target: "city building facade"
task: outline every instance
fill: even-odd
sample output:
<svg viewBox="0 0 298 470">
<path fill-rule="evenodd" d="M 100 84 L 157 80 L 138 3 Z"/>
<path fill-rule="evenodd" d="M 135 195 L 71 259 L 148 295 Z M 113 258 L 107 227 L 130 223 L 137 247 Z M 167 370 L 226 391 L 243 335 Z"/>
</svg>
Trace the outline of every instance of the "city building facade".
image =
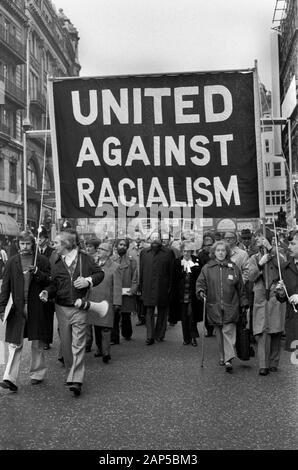
<svg viewBox="0 0 298 470">
<path fill-rule="evenodd" d="M 78 45 L 79 37 L 76 29 L 61 9 L 58 11 L 51 0 L 3 0 L 0 4 L 0 39 L 1 43 L 0 62 L 0 83 L 4 83 L 4 104 L 1 104 L 0 129 L 0 214 L 13 217 L 20 227 L 24 227 L 24 178 L 27 183 L 26 211 L 28 227 L 34 231 L 38 227 L 41 209 L 42 221 L 50 232 L 51 224 L 55 222 L 55 208 L 53 168 L 49 135 L 32 131 L 49 129 L 47 97 L 47 78 L 53 76 L 79 76 Z M 43 207 L 40 205 L 43 176 L 45 193 Z M 22 151 L 25 142 L 26 152 Z M 23 137 L 23 130 L 28 131 Z"/>
</svg>

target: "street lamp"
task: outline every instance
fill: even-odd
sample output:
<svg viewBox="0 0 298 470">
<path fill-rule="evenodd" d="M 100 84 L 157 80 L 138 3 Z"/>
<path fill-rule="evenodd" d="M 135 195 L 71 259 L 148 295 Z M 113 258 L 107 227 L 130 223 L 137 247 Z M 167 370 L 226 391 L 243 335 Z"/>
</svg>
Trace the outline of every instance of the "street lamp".
<svg viewBox="0 0 298 470">
<path fill-rule="evenodd" d="M 288 150 L 289 160 L 289 173 L 290 189 L 289 194 L 290 192 L 290 215 L 292 222 L 294 218 L 294 213 L 293 186 L 293 180 L 292 176 L 293 172 L 292 151 L 291 136 L 291 119 L 289 118 L 275 117 L 271 117 L 273 118 L 261 119 L 261 125 L 265 126 L 268 125 L 287 125 L 288 137 L 288 144 L 289 152 Z M 293 226 L 293 221 L 292 224 Z"/>
</svg>

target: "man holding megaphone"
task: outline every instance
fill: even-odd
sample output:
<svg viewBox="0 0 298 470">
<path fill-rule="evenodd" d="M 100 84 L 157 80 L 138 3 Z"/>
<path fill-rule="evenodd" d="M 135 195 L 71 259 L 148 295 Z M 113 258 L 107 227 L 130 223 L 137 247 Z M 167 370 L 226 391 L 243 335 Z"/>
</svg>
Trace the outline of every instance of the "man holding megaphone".
<svg viewBox="0 0 298 470">
<path fill-rule="evenodd" d="M 76 234 L 63 231 L 55 238 L 54 245 L 55 250 L 58 257 L 52 268 L 51 283 L 47 289 L 42 291 L 39 298 L 45 303 L 51 298 L 55 298 L 55 309 L 57 317 L 63 357 L 66 367 L 69 371 L 66 382 L 72 392 L 78 397 L 81 393 L 81 388 L 83 381 L 85 369 L 84 360 L 86 341 L 86 310 L 78 308 L 75 304 L 78 299 L 85 298 L 88 292 L 90 287 L 98 285 L 104 279 L 104 273 L 91 257 L 81 251 L 76 242 Z"/>
</svg>

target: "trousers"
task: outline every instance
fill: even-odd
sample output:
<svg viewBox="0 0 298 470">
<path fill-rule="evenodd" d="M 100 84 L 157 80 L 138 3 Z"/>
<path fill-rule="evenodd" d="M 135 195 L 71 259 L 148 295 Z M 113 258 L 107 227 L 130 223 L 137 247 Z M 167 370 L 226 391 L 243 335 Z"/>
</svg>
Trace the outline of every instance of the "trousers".
<svg viewBox="0 0 298 470">
<path fill-rule="evenodd" d="M 236 331 L 236 323 L 229 323 L 222 326 L 215 325 L 214 327 L 218 344 L 219 350 L 220 359 L 222 359 L 226 362 L 229 361 L 235 357 Z"/>
<path fill-rule="evenodd" d="M 56 314 L 58 322 L 62 353 L 65 365 L 69 372 L 67 378 L 67 382 L 72 382 L 83 383 L 83 381 L 85 370 L 84 358 L 85 354 L 86 338 L 86 312 L 80 310 L 75 307 L 67 307 L 56 304 Z"/>
</svg>

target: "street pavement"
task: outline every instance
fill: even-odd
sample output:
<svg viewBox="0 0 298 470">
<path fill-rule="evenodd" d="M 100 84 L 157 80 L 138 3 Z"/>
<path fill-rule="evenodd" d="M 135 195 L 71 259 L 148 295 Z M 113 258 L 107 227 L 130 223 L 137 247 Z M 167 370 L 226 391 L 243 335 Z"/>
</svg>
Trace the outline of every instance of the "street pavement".
<svg viewBox="0 0 298 470">
<path fill-rule="evenodd" d="M 46 353 L 48 364 L 48 374 L 43 384 L 31 386 L 28 373 L 30 356 L 29 343 L 25 342 L 17 394 L 0 389 L 0 450 L 7 450 L 47 450 L 55 449 L 74 450 L 144 450 L 291 449 L 298 449 L 298 365 L 291 364 L 290 353 L 283 351 L 279 371 L 266 376 L 259 376 L 255 357 L 246 362 L 235 359 L 233 373 L 229 374 L 219 365 L 215 337 L 205 339 L 205 365 L 201 368 L 201 349 L 202 333 L 197 347 L 182 345 L 181 325 L 168 326 L 165 341 L 148 347 L 145 343 L 145 326 L 134 326 L 132 341 L 121 340 L 121 344 L 112 346 L 112 361 L 105 365 L 100 358 L 94 358 L 95 346 L 86 356 L 86 374 L 81 397 L 75 397 L 64 384 L 65 368 L 57 361 L 58 339 L 56 333 L 52 347 Z M 2 378 L 4 366 L 2 357 L 0 372 Z M 0 326 L 0 339 L 3 339 L 3 326 Z M 201 322 L 199 326 L 200 333 L 203 327 Z M 5 345 L 4 352 L 7 358 L 7 349 Z M 133 324 L 137 321 L 134 315 Z"/>
</svg>

